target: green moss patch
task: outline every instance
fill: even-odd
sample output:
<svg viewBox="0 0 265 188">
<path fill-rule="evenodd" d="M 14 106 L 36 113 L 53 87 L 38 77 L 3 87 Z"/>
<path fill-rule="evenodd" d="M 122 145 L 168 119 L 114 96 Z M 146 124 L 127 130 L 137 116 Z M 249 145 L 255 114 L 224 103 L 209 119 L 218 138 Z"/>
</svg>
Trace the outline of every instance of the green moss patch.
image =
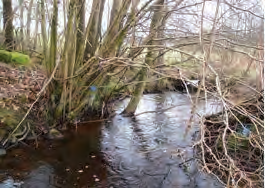
<svg viewBox="0 0 265 188">
<path fill-rule="evenodd" d="M 29 56 L 21 53 L 15 52 L 9 52 L 4 50 L 0 50 L 0 61 L 4 62 L 4 63 L 16 65 L 22 66 L 26 66 L 30 65 L 30 60 Z"/>
<path fill-rule="evenodd" d="M 10 52 L 4 50 L 0 50 L 0 61 L 4 62 L 5 63 L 11 63 L 12 55 L 11 56 Z"/>
<path fill-rule="evenodd" d="M 30 59 L 28 55 L 26 55 L 16 52 L 11 52 L 11 57 L 12 55 L 11 62 L 15 64 L 22 65 L 26 66 L 30 64 Z"/>
</svg>

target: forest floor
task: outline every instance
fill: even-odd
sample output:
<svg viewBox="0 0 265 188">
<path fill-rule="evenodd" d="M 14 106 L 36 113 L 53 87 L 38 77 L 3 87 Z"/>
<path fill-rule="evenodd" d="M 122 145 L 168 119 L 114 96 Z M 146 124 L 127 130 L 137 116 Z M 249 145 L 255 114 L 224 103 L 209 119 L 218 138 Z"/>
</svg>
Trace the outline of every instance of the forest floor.
<svg viewBox="0 0 265 188">
<path fill-rule="evenodd" d="M 4 63 L 0 63 L 0 140 L 3 140 L 6 136 L 8 132 L 12 131 L 15 127 L 21 120 L 37 97 L 37 94 L 41 89 L 46 78 L 44 71 L 36 66 L 33 68 L 29 68 L 15 67 Z"/>
<path fill-rule="evenodd" d="M 4 63 L 0 63 L 0 98 L 13 98 L 17 96 L 21 96 L 24 95 L 30 99 L 34 99 L 34 94 L 36 94 L 41 89 L 44 82 L 46 78 L 44 71 L 38 68 L 30 69 L 21 68 L 17 67 L 13 67 L 9 65 Z"/>
</svg>

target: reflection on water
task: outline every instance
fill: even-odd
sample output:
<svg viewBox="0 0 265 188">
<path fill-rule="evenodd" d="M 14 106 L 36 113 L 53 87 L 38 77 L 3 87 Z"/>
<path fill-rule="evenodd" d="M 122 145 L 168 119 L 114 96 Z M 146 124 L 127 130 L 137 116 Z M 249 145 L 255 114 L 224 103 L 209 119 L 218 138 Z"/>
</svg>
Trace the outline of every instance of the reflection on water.
<svg viewBox="0 0 265 188">
<path fill-rule="evenodd" d="M 78 132 L 67 133 L 66 139 L 47 145 L 47 142 L 43 142 L 39 149 L 24 148 L 18 152 L 17 150 L 11 151 L 3 160 L 0 168 L 5 170 L 5 176 L 0 175 L 5 178 L 0 187 L 20 187 L 19 183 L 24 187 L 87 187 L 148 188 L 194 187 L 203 188 L 221 187 L 214 178 L 199 172 L 195 162 L 192 146 L 194 133 L 199 130 L 198 118 L 195 117 L 191 129 L 185 134 L 191 111 L 191 104 L 188 97 L 177 93 L 169 92 L 164 94 L 155 94 L 145 95 L 141 101 L 134 118 L 117 115 L 107 122 L 101 125 L 97 124 L 90 124 L 78 127 Z M 214 100 L 207 101 L 207 106 L 205 106 L 205 101 L 201 100 L 198 106 L 197 113 L 202 115 L 218 111 L 217 106 Z M 116 112 L 121 112 L 129 101 L 129 98 L 116 104 Z M 17 182 L 13 180 L 17 178 L 24 181 Z M 7 180 L 11 186 L 6 186 Z M 21 176 L 15 177 L 18 173 Z M 19 157 L 16 157 L 17 153 L 19 153 Z M 13 176 L 8 178 L 9 174 Z"/>
<path fill-rule="evenodd" d="M 0 180 L 12 176 L 12 179 L 19 179 L 23 182 L 15 182 L 22 184 L 21 188 L 56 188 L 60 187 L 65 188 L 71 188 L 76 187 L 80 188 L 85 187 L 106 187 L 105 181 L 107 174 L 106 166 L 103 162 L 103 158 L 101 157 L 99 140 L 101 133 L 101 124 L 90 124 L 86 126 L 80 126 L 77 131 L 65 132 L 65 139 L 57 141 L 45 141 L 39 142 L 39 149 L 34 149 L 33 143 L 30 147 L 22 146 L 7 153 L 2 160 L 0 164 Z M 5 181 L 0 186 L 0 188 L 14 188 L 19 186 L 12 185 L 12 181 L 9 181 L 8 187 Z"/>
<path fill-rule="evenodd" d="M 218 187 L 213 179 L 206 176 L 198 172 L 194 158 L 192 146 L 193 142 L 193 136 L 196 130 L 199 130 L 198 121 L 195 117 L 192 129 L 185 135 L 188 120 L 189 120 L 192 106 L 188 97 L 184 95 L 169 92 L 162 95 L 145 95 L 136 112 L 139 115 L 133 118 L 117 115 L 103 127 L 102 136 L 101 147 L 108 163 L 113 168 L 109 169 L 111 175 L 108 178 L 108 182 L 118 187 L 147 187 L 153 188 L 193 187 Z M 213 100 L 210 100 L 206 108 L 204 108 L 205 101 L 200 101 L 197 112 L 200 114 L 208 114 L 217 110 Z M 129 99 L 120 102 L 117 106 L 117 112 L 121 112 L 129 101 Z M 151 113 L 142 113 L 150 110 Z M 169 107 L 176 106 L 174 109 Z M 165 111 L 166 108 L 171 108 Z"/>
</svg>

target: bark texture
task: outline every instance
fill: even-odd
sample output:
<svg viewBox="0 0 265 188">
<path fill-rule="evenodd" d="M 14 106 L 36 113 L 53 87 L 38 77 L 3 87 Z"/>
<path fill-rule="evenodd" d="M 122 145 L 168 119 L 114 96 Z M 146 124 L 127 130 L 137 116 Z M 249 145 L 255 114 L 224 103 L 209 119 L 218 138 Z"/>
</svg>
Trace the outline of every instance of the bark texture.
<svg viewBox="0 0 265 188">
<path fill-rule="evenodd" d="M 5 39 L 4 43 L 5 45 L 8 49 L 12 49 L 14 44 L 13 35 L 13 18 L 12 1 L 10 0 L 3 0 L 3 22 L 5 33 Z"/>
<path fill-rule="evenodd" d="M 128 115 L 130 116 L 134 114 L 140 101 L 142 95 L 145 87 L 148 71 L 147 67 L 142 67 L 139 73 L 139 82 L 135 87 L 133 95 L 129 103 L 126 108 L 123 112 L 123 114 Z M 154 5 L 154 11 L 150 27 L 149 37 L 150 39 L 147 45 L 151 45 L 155 42 L 151 41 L 159 34 L 158 30 L 162 23 L 161 22 L 162 20 L 161 11 L 163 8 L 164 0 L 157 0 Z M 145 59 L 145 63 L 150 66 L 152 65 L 155 57 L 155 53 L 152 50 L 152 48 L 147 48 L 147 54 Z"/>
</svg>

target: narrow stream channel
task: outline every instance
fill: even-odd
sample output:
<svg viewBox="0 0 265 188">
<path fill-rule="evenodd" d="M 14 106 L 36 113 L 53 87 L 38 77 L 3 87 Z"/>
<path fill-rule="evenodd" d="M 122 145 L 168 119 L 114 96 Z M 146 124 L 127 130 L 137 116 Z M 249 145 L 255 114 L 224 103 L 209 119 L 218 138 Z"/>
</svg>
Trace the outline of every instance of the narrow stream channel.
<svg viewBox="0 0 265 188">
<path fill-rule="evenodd" d="M 13 188 L 18 187 L 27 188 L 74 187 L 83 188 L 87 187 L 110 188 L 200 188 L 217 188 L 222 187 L 214 177 L 202 173 L 197 166 L 192 146 L 195 141 L 193 136 L 195 132 L 199 130 L 199 125 L 197 115 L 192 124 L 191 129 L 187 132 L 187 123 L 190 117 L 191 107 L 190 99 L 185 95 L 174 92 L 167 92 L 163 94 L 149 94 L 144 96 L 141 101 L 134 118 L 117 115 L 107 122 L 101 123 L 96 123 L 82 124 L 76 130 L 66 132 L 64 140 L 54 141 L 40 141 L 37 149 L 32 145 L 28 146 L 24 145 L 10 151 L 4 157 L 0 158 L 0 188 Z M 209 114 L 217 112 L 220 108 L 215 100 L 207 100 L 207 107 L 204 100 L 199 101 L 197 113 L 201 115 Z M 129 100 L 128 98 L 116 104 L 116 110 L 118 115 L 124 108 Z"/>
</svg>

